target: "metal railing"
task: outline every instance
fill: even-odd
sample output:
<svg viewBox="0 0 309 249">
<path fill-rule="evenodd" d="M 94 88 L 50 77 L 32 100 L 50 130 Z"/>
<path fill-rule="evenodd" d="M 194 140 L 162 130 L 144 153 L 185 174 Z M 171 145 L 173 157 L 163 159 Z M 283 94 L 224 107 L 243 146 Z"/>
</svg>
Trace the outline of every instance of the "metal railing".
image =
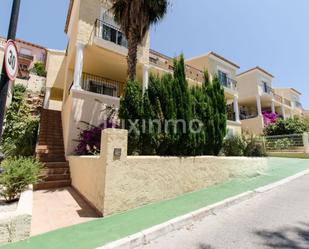
<svg viewBox="0 0 309 249">
<path fill-rule="evenodd" d="M 173 58 L 171 58 L 155 51 L 151 50 L 149 58 L 150 64 L 169 72 L 172 72 L 174 68 L 174 63 Z M 189 79 L 199 82 L 203 82 L 204 80 L 204 74 L 202 71 L 191 66 L 186 64 L 185 67 L 186 77 Z"/>
<path fill-rule="evenodd" d="M 104 40 L 109 41 L 116 44 L 127 48 L 128 47 L 128 43 L 126 38 L 124 34 L 119 27 L 117 27 L 103 20 L 97 19 L 95 23 L 95 33 L 96 37 L 98 37 Z"/>
<path fill-rule="evenodd" d="M 120 95 L 120 90 L 122 83 L 104 78 L 100 76 L 90 75 L 92 74 L 83 73 L 82 78 L 82 89 L 91 92 L 115 97 L 119 97 Z"/>
<path fill-rule="evenodd" d="M 252 114 L 244 113 L 240 113 L 240 120 L 244 120 L 251 119 L 258 117 L 258 114 Z"/>
<path fill-rule="evenodd" d="M 268 136 L 264 137 L 266 150 L 270 152 L 279 152 L 283 151 L 288 152 L 303 152 L 304 149 L 303 134 L 292 134 L 290 135 L 282 135 L 272 136 Z"/>
</svg>

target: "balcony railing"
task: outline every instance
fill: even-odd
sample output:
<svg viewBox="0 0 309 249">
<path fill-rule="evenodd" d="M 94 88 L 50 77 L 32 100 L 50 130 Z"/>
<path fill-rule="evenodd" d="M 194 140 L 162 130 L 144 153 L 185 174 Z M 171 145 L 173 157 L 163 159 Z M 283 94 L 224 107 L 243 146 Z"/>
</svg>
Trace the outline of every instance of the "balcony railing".
<svg viewBox="0 0 309 249">
<path fill-rule="evenodd" d="M 110 80 L 102 77 L 89 74 L 83 73 L 82 78 L 82 89 L 91 92 L 99 94 L 111 96 L 115 97 L 119 97 L 120 95 L 120 91 L 121 85 L 122 83 L 115 81 Z"/>
<path fill-rule="evenodd" d="M 150 50 L 150 55 L 149 59 L 150 63 L 151 64 L 164 70 L 172 73 L 174 66 L 173 58 L 171 58 L 169 57 L 152 50 L 151 52 Z M 186 77 L 189 79 L 199 82 L 203 82 L 204 80 L 204 74 L 202 71 L 195 68 L 191 66 L 186 64 L 185 67 Z"/>
<path fill-rule="evenodd" d="M 237 81 L 228 77 L 227 77 L 223 79 L 221 78 L 219 78 L 219 82 L 220 80 L 221 85 L 227 88 L 232 90 L 236 90 L 237 88 Z"/>
<path fill-rule="evenodd" d="M 288 106 L 291 106 L 291 101 L 285 98 L 284 99 L 284 104 Z"/>
<path fill-rule="evenodd" d="M 282 103 L 283 98 L 279 95 L 274 93 L 274 97 L 277 102 Z"/>
<path fill-rule="evenodd" d="M 102 39 L 116 44 L 127 48 L 128 47 L 128 43 L 126 38 L 124 34 L 120 29 L 120 28 L 113 25 L 103 20 L 97 19 L 95 25 L 95 33 L 96 37 L 98 37 Z"/>
</svg>

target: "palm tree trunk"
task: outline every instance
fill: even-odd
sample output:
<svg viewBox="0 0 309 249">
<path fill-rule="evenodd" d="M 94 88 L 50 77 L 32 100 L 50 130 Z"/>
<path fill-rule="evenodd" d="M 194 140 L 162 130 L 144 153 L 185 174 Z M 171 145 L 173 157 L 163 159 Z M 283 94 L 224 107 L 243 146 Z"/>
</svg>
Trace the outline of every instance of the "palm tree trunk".
<svg viewBox="0 0 309 249">
<path fill-rule="evenodd" d="M 136 74 L 137 56 L 138 44 L 138 40 L 135 34 L 134 35 L 134 31 L 130 31 L 129 33 L 128 42 L 128 55 L 127 59 L 128 69 L 128 74 L 129 80 L 135 80 Z"/>
</svg>

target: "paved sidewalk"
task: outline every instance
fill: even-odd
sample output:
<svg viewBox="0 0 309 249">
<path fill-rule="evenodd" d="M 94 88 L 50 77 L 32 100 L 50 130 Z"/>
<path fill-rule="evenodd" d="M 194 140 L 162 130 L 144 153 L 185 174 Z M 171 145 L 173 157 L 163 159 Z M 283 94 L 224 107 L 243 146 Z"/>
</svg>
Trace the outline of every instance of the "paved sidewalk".
<svg viewBox="0 0 309 249">
<path fill-rule="evenodd" d="M 61 189 L 34 191 L 33 210 L 33 214 L 31 232 L 32 235 L 36 235 L 44 233 L 61 228 L 81 223 L 92 220 L 97 217 L 96 212 L 71 188 L 63 188 Z"/>
<path fill-rule="evenodd" d="M 0 248 L 25 249 L 35 249 L 39 248 L 50 249 L 93 249 L 104 245 L 108 243 L 125 237 L 180 216 L 210 205 L 221 201 L 225 199 L 257 188 L 280 180 L 305 170 L 309 169 L 309 160 L 303 159 L 292 159 L 268 158 L 268 164 L 269 168 L 265 174 L 252 178 L 247 178 L 235 179 L 229 182 L 223 184 L 210 187 L 200 191 L 183 195 L 176 198 L 149 205 L 120 214 L 115 215 L 54 231 L 38 236 L 33 237 L 28 240 L 5 246 Z"/>
</svg>

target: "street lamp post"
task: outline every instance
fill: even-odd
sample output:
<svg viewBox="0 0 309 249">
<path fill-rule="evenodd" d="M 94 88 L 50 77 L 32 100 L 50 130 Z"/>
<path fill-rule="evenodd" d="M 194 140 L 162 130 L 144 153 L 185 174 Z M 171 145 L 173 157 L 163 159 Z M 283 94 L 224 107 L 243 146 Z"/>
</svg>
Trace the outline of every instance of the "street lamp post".
<svg viewBox="0 0 309 249">
<path fill-rule="evenodd" d="M 0 84 L 0 142 L 1 140 L 3 128 L 3 124 L 5 112 L 6 103 L 8 91 L 10 81 L 5 68 L 5 64 L 3 60 Z M 8 33 L 7 37 L 7 41 L 10 40 L 14 40 L 16 39 L 16 35 L 18 20 L 21 0 L 13 0 L 13 2 L 10 21 Z"/>
</svg>

